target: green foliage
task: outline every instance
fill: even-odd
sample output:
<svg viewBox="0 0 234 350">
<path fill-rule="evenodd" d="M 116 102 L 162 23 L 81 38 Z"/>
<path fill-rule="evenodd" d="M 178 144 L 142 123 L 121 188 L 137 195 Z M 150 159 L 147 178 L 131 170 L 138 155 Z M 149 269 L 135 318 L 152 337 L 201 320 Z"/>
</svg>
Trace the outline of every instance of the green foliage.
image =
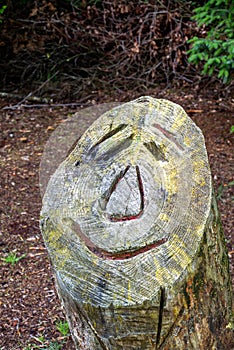
<svg viewBox="0 0 234 350">
<path fill-rule="evenodd" d="M 230 133 L 234 133 L 234 125 L 232 125 L 230 129 Z"/>
<path fill-rule="evenodd" d="M 0 23 L 2 23 L 3 19 L 2 21 L 2 16 L 7 8 L 7 5 L 1 5 L 0 3 Z"/>
<path fill-rule="evenodd" d="M 30 343 L 22 350 L 34 350 L 38 349 L 45 350 L 60 350 L 62 349 L 65 342 L 64 338 L 63 340 L 59 342 L 46 340 L 44 336 L 42 335 L 39 336 L 34 338 L 38 344 L 38 345 L 34 343 Z M 69 334 L 69 327 L 67 322 L 65 321 L 59 320 L 56 324 L 56 329 L 65 337 L 67 337 Z"/>
<path fill-rule="evenodd" d="M 53 342 L 51 342 L 48 347 L 47 347 L 42 350 L 61 350 L 63 346 L 63 343 Z"/>
<path fill-rule="evenodd" d="M 208 30 L 205 38 L 194 37 L 188 41 L 192 44 L 192 48 L 188 51 L 189 57 L 189 62 L 194 64 L 203 63 L 203 68 L 202 73 L 210 76 L 217 73 L 218 78 L 222 79 L 224 83 L 230 82 L 234 69 L 234 4 L 232 0 L 210 0 L 201 7 L 195 8 L 195 16 L 193 17 L 197 22 L 199 26 L 205 25 Z"/>
<path fill-rule="evenodd" d="M 44 336 L 42 335 L 33 338 L 37 341 L 38 345 L 34 343 L 30 343 L 22 350 L 35 350 L 39 349 L 44 350 L 60 350 L 62 349 L 65 342 L 63 340 L 59 342 L 58 341 L 54 341 L 46 340 Z M 59 321 L 60 328 L 63 330 L 67 329 L 66 328 L 65 323 L 67 322 L 62 322 L 61 320 L 61 324 Z"/>
<path fill-rule="evenodd" d="M 7 7 L 7 5 L 2 5 L 0 9 L 0 15 L 2 15 L 6 9 Z"/>
<path fill-rule="evenodd" d="M 64 321 L 60 320 L 60 321 L 56 323 L 56 327 L 59 332 L 64 336 L 67 336 L 69 333 L 69 327 L 67 321 Z"/>
<path fill-rule="evenodd" d="M 11 252 L 4 258 L 1 259 L 6 263 L 8 263 L 12 265 L 13 266 L 20 260 L 26 256 L 26 254 L 24 254 L 21 256 L 17 257 L 16 253 L 15 252 Z"/>
</svg>

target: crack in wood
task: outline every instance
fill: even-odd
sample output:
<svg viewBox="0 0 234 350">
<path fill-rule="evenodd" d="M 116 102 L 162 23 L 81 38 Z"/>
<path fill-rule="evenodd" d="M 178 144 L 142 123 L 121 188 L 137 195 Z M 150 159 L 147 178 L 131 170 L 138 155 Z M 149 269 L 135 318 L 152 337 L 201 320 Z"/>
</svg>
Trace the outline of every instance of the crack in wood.
<svg viewBox="0 0 234 350">
<path fill-rule="evenodd" d="M 129 148 L 131 146 L 132 142 L 132 137 L 130 136 L 131 137 L 122 140 L 111 147 L 110 147 L 108 151 L 105 152 L 100 154 L 95 160 L 97 161 L 95 162 L 105 162 L 109 159 L 113 160 L 114 157 L 119 154 L 124 150 Z M 96 152 L 94 152 L 94 157 L 96 154 Z M 95 149 L 96 151 L 96 148 Z"/>
<path fill-rule="evenodd" d="M 104 203 L 102 203 L 103 210 L 106 210 L 106 207 L 109 200 L 112 194 L 115 190 L 119 182 L 125 175 L 130 168 L 130 165 L 128 165 L 125 169 L 125 170 L 120 171 L 120 172 L 115 178 L 111 184 L 108 190 L 102 197 L 102 199 Z"/>
<path fill-rule="evenodd" d="M 139 166 L 137 164 L 136 169 L 137 177 L 139 190 L 140 192 L 141 198 L 140 211 L 143 212 L 144 208 L 144 189 L 142 179 L 140 172 Z"/>
<path fill-rule="evenodd" d="M 163 316 L 163 311 L 166 300 L 165 292 L 165 288 L 161 287 L 160 288 L 160 293 L 161 291 L 160 298 L 159 312 L 158 323 L 157 331 L 156 344 L 156 350 L 157 350 L 160 343 L 161 335 L 162 326 Z"/>
<path fill-rule="evenodd" d="M 180 310 L 177 316 L 169 330 L 164 338 L 161 342 L 158 348 L 155 349 L 158 350 L 162 349 L 166 341 L 170 335 L 172 335 L 173 330 L 176 324 L 178 324 L 178 320 L 182 317 L 183 314 L 185 309 L 184 306 L 180 309 Z"/>
<path fill-rule="evenodd" d="M 85 312 L 79 305 L 75 300 L 74 303 L 76 308 L 77 314 L 81 315 L 79 316 L 82 322 L 86 322 L 86 323 L 91 330 L 98 341 L 100 345 L 103 350 L 111 350 L 104 342 L 101 337 L 96 330 L 88 316 Z"/>
</svg>

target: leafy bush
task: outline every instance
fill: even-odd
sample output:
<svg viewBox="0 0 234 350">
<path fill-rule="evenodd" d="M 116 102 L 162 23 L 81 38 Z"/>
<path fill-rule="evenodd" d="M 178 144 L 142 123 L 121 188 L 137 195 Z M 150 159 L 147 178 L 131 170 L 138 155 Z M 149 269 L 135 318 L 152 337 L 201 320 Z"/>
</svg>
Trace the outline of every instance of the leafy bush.
<svg viewBox="0 0 234 350">
<path fill-rule="evenodd" d="M 202 63 L 204 64 L 202 73 L 210 76 L 217 73 L 218 78 L 222 79 L 224 83 L 228 83 L 231 79 L 234 68 L 234 22 L 233 18 L 234 14 L 234 4 L 232 0 L 209 0 L 206 4 L 195 9 L 195 14 L 193 17 L 197 22 L 199 26 L 205 25 L 207 29 L 206 37 L 202 38 L 195 37 L 189 40 L 193 47 L 188 51 L 189 57 L 189 62 L 196 64 Z"/>
</svg>

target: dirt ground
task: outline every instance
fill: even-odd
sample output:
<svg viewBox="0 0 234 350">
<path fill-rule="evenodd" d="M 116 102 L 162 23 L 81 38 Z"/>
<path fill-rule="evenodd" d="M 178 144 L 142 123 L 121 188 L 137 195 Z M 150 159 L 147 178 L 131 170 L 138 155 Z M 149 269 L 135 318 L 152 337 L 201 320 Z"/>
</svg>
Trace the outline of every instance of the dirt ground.
<svg viewBox="0 0 234 350">
<path fill-rule="evenodd" d="M 39 189 L 39 166 L 45 144 L 56 127 L 71 114 L 76 112 L 77 108 L 70 106 L 54 106 L 45 108 L 34 106 L 28 107 L 16 106 L 18 101 L 0 100 L 1 137 L 0 142 L 1 199 L 0 206 L 0 315 L 0 350 L 56 349 L 73 350 L 73 345 L 69 336 L 64 337 L 57 329 L 58 322 L 65 320 L 56 292 L 48 258 L 39 229 L 39 214 L 41 206 L 41 199 Z M 212 172 L 213 182 L 217 197 L 229 253 L 233 283 L 234 285 L 234 211 L 233 202 L 234 198 L 233 177 L 234 162 L 233 157 L 233 149 L 234 133 L 230 134 L 230 129 L 234 122 L 234 100 L 230 97 L 226 98 L 222 97 L 214 90 L 201 93 L 194 91 L 153 90 L 148 92 L 151 96 L 168 99 L 180 104 L 203 131 L 205 138 Z M 114 101 L 120 99 L 127 101 L 137 96 L 129 96 L 95 98 L 87 104 L 91 104 Z M 24 256 L 14 265 L 3 261 L 12 251 L 19 257 Z"/>
</svg>

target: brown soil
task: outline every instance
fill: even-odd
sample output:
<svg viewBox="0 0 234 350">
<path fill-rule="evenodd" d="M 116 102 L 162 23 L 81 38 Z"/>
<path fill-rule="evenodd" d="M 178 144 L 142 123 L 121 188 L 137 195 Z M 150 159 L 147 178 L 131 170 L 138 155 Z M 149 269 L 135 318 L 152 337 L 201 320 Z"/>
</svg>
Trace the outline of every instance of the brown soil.
<svg viewBox="0 0 234 350">
<path fill-rule="evenodd" d="M 54 283 L 48 258 L 39 229 L 39 214 L 41 203 L 38 174 L 40 161 L 45 143 L 55 128 L 72 113 L 76 111 L 70 107 L 36 108 L 23 108 L 3 109 L 12 101 L 0 100 L 1 132 L 0 147 L 1 189 L 0 218 L 1 222 L 0 235 L 0 315 L 0 350 L 58 349 L 74 350 L 70 337 L 63 337 L 56 327 L 56 323 L 64 318 L 54 287 Z M 213 177 L 214 188 L 219 198 L 218 202 L 230 257 L 232 277 L 234 274 L 234 236 L 233 232 L 234 222 L 233 198 L 234 192 L 230 184 L 233 180 L 233 134 L 229 130 L 234 123 L 233 112 L 234 100 L 215 97 L 215 91 L 209 91 L 204 94 L 199 94 L 195 91 L 165 91 L 159 92 L 155 90 L 147 93 L 153 96 L 167 98 L 180 104 L 203 131 L 206 141 Z M 27 255 L 14 265 L 7 264 L 2 260 L 11 252 L 15 252 L 17 256 Z M 120 98 L 128 101 L 136 97 L 128 95 Z M 107 97 L 100 102 L 109 102 L 114 100 Z M 89 103 L 96 103 L 95 100 Z"/>
</svg>

